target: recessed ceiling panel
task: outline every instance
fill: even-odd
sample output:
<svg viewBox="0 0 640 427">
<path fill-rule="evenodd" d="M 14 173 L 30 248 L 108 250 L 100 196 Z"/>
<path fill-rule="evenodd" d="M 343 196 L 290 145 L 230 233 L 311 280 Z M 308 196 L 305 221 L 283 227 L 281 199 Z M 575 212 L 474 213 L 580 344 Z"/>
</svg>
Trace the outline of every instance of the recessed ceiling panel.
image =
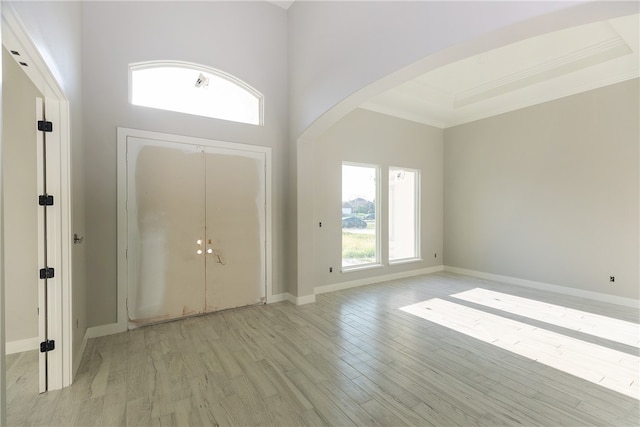
<svg viewBox="0 0 640 427">
<path fill-rule="evenodd" d="M 639 77 L 638 32 L 639 15 L 632 15 L 607 21 L 593 23 L 542 35 L 515 43 L 458 61 L 434 70 L 375 97 L 360 107 L 367 109 L 432 125 L 442 124 L 442 128 L 460 124 L 631 79 Z"/>
</svg>

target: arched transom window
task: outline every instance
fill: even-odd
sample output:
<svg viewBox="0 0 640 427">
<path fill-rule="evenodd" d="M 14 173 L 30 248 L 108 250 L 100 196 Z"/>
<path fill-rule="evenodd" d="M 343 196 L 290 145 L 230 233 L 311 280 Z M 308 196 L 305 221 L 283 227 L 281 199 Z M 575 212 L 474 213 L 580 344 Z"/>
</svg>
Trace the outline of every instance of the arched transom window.
<svg viewBox="0 0 640 427">
<path fill-rule="evenodd" d="M 219 70 L 195 64 L 173 61 L 164 61 L 129 64 L 129 95 L 131 104 L 142 106 L 256 125 L 263 125 L 263 95 L 241 80 Z"/>
</svg>

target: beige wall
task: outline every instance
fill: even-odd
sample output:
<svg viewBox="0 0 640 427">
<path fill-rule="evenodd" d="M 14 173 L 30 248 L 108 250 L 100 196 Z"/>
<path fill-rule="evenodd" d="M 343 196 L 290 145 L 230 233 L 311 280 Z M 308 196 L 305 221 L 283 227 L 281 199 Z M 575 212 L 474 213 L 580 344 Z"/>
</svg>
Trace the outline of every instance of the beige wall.
<svg viewBox="0 0 640 427">
<path fill-rule="evenodd" d="M 5 305 L 6 341 L 10 342 L 38 337 L 38 262 L 36 153 L 35 99 L 42 96 L 8 52 L 2 47 L 2 73 L 4 88 L 2 101 L 3 105 L 3 126 L 2 130 L 3 156 L 5 247 Z"/>
<path fill-rule="evenodd" d="M 313 222 L 315 226 L 313 260 L 314 277 L 300 295 L 313 294 L 313 287 L 345 282 L 430 267 L 442 264 L 443 160 L 443 130 L 360 109 L 356 109 L 342 119 L 313 144 L 313 194 L 307 195 L 313 199 Z M 381 190 L 386 193 L 389 166 L 413 168 L 421 171 L 421 238 L 422 261 L 390 266 L 385 263 L 381 268 L 341 273 L 341 166 L 343 161 L 381 165 Z M 387 236 L 384 226 L 381 235 L 383 262 L 386 258 L 387 248 Z M 384 195 L 377 211 L 384 217 L 388 209 Z M 333 273 L 329 273 L 329 267 L 333 267 Z M 322 221 L 322 228 L 317 226 Z"/>
<path fill-rule="evenodd" d="M 639 299 L 639 123 L 639 95 L 638 80 L 633 80 L 445 130 L 444 195 L 444 241 L 446 265 L 635 299 Z M 609 276 L 615 276 L 615 283 L 610 283 Z"/>
</svg>

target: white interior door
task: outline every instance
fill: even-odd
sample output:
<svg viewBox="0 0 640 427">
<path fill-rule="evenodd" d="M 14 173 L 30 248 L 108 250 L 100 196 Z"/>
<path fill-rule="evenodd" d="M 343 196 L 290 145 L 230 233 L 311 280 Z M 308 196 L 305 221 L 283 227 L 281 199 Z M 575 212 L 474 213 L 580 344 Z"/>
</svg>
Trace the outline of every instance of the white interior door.
<svg viewBox="0 0 640 427">
<path fill-rule="evenodd" d="M 154 322 L 201 313 L 205 311 L 204 296 L 205 266 L 204 243 L 205 211 L 204 188 L 204 171 L 202 150 L 195 146 L 143 139 L 129 138 L 127 147 L 128 181 L 128 193 L 127 197 L 129 238 L 127 254 L 129 267 L 128 308 L 129 321 L 134 325 Z"/>
<path fill-rule="evenodd" d="M 205 152 L 206 198 L 206 236 L 207 240 L 206 271 L 206 311 L 215 311 L 266 302 L 265 247 L 266 225 L 265 216 L 265 157 L 264 153 L 216 148 L 207 148 Z"/>
</svg>

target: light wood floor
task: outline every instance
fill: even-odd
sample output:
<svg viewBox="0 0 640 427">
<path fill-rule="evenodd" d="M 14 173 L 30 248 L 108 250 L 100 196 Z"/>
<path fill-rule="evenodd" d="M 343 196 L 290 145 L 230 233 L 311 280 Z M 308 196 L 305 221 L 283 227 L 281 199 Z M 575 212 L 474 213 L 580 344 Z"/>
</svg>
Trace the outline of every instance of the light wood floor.
<svg viewBox="0 0 640 427">
<path fill-rule="evenodd" d="M 632 383 L 620 386 L 638 389 L 638 347 L 616 335 L 618 320 L 623 329 L 633 322 L 638 334 L 638 310 L 494 283 L 448 273 L 439 273 L 319 295 L 316 303 L 297 307 L 287 302 L 230 311 L 137 329 L 124 333 L 90 340 L 75 382 L 70 388 L 37 396 L 36 352 L 7 356 L 8 418 L 9 425 L 158 425 L 244 425 L 335 425 L 394 426 L 401 425 L 438 426 L 461 425 L 580 425 L 632 426 L 640 424 L 639 400 L 609 387 L 632 375 Z M 572 352 L 575 363 L 562 359 L 566 364 L 584 367 L 571 375 L 540 356 L 541 363 L 498 344 L 484 340 L 477 330 L 488 329 L 493 340 L 502 329 L 501 318 L 509 327 L 537 330 L 539 342 L 516 339 L 547 356 L 545 331 L 567 337 L 569 351 L 577 342 L 592 346 L 586 359 Z M 522 314 L 508 307 L 513 298 L 481 298 L 462 293 L 477 288 L 521 297 Z M 426 320 L 399 308 L 430 300 Z M 593 323 L 604 316 L 613 324 L 610 337 Z M 585 311 L 584 328 L 563 321 Z M 538 302 L 548 303 L 548 313 L 540 313 Z M 601 383 L 591 375 L 578 376 L 582 373 L 600 372 Z M 563 353 L 564 344 L 553 341 L 557 353 Z M 565 306 L 568 314 L 558 314 Z"/>
</svg>

